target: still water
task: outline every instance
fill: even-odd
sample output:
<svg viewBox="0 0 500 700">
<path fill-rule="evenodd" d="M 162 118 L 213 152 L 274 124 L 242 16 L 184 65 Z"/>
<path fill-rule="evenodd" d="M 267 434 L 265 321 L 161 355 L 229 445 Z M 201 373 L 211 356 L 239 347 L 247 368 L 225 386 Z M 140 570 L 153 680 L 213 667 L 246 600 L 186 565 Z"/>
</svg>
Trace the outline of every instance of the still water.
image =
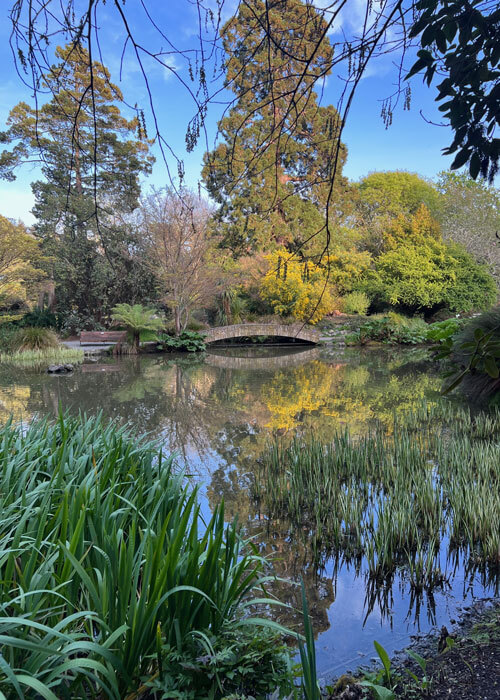
<svg viewBox="0 0 500 700">
<path fill-rule="evenodd" d="M 429 367 L 425 350 L 360 349 L 236 348 L 214 350 L 202 357 L 168 355 L 104 359 L 86 363 L 69 376 L 51 376 L 35 370 L 0 367 L 0 422 L 4 422 L 11 413 L 15 419 L 29 420 L 35 415 L 57 415 L 59 407 L 74 412 L 101 413 L 119 423 L 130 422 L 136 429 L 160 438 L 167 451 L 175 451 L 190 477 L 200 485 L 205 515 L 224 497 L 227 519 L 237 515 L 262 551 L 273 558 L 275 572 L 284 579 L 304 578 L 317 638 L 317 658 L 320 675 L 327 678 L 370 662 L 375 638 L 391 653 L 404 647 L 412 636 L 454 621 L 459 609 L 477 598 L 496 594 L 492 584 L 481 580 L 479 574 L 466 575 L 461 564 L 447 562 L 445 552 L 440 563 L 449 576 L 449 586 L 417 599 L 411 596 L 403 580 L 396 578 L 390 590 L 373 590 L 368 584 L 362 563 L 351 564 L 341 558 L 314 564 L 306 546 L 291 539 L 282 524 L 270 523 L 251 500 L 250 489 L 258 461 L 273 436 L 313 435 L 327 441 L 339 428 L 346 427 L 356 436 L 365 433 L 377 420 L 390 424 L 393 414 L 415 406 L 422 400 L 439 401 L 440 376 Z M 284 581 L 273 585 L 272 592 L 283 601 L 297 604 L 296 588 Z M 297 626 L 301 614 L 288 612 L 278 618 L 287 625 Z"/>
</svg>

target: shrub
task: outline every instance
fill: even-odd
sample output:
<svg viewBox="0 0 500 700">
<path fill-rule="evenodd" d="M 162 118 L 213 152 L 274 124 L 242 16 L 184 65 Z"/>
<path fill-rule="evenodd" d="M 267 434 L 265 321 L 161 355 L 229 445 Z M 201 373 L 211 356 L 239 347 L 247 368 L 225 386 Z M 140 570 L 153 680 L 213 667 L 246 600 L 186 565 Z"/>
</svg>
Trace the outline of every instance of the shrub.
<svg viewBox="0 0 500 700">
<path fill-rule="evenodd" d="M 413 311 L 432 310 L 442 307 L 461 312 L 488 308 L 494 303 L 497 293 L 495 282 L 485 266 L 479 264 L 458 244 L 445 242 L 441 236 L 439 226 L 423 207 L 408 219 L 402 216 L 395 220 L 385 233 L 385 251 L 376 259 L 374 272 L 367 282 L 377 301 Z"/>
<path fill-rule="evenodd" d="M 140 335 L 142 331 L 156 331 L 161 329 L 164 324 L 164 319 L 160 316 L 156 310 L 145 307 L 140 304 L 131 305 L 123 303 L 115 306 L 112 310 L 112 316 L 113 320 L 125 326 L 131 337 L 133 348 L 136 353 L 139 352 L 140 344 Z"/>
<path fill-rule="evenodd" d="M 143 683 L 155 679 L 157 686 L 168 686 L 170 668 L 176 672 L 173 656 L 191 658 L 196 640 L 214 648 L 233 685 L 248 683 L 245 670 L 252 651 L 252 628 L 272 626 L 249 613 L 255 591 L 261 598 L 264 562 L 241 536 L 236 523 L 225 524 L 223 507 L 217 508 L 209 522 L 202 519 L 196 495 L 156 445 L 99 418 L 61 417 L 56 423 L 34 421 L 29 427 L 8 425 L 0 429 L 0 549 L 0 633 L 2 640 L 1 686 L 3 697 L 25 697 L 67 698 L 103 697 L 114 699 L 143 695 Z M 283 668 L 282 646 L 273 654 L 270 641 L 256 634 L 253 652 L 253 671 L 262 667 L 270 681 L 279 680 L 279 670 L 273 678 L 271 668 Z M 171 697 L 197 697 L 188 673 L 176 677 L 180 693 Z M 215 674 L 202 680 L 208 697 L 218 697 L 220 677 Z M 240 653 L 247 662 L 242 669 L 230 661 L 231 653 L 238 660 Z M 261 694 L 271 693 L 276 687 L 272 685 Z"/>
<path fill-rule="evenodd" d="M 30 327 L 26 327 L 18 330 L 13 336 L 11 340 L 10 347 L 13 352 L 38 351 L 51 349 L 59 347 L 59 342 L 56 334 L 52 331 L 46 328 Z"/>
<path fill-rule="evenodd" d="M 0 352 L 5 353 L 11 352 L 12 346 L 12 341 L 15 335 L 18 331 L 17 327 L 11 324 L 6 324 L 4 325 L 0 325 Z"/>
<path fill-rule="evenodd" d="M 193 318 L 191 318 L 188 322 L 186 327 L 187 331 L 191 331 L 196 332 L 207 329 L 209 327 L 207 323 Z"/>
<path fill-rule="evenodd" d="M 24 314 L 22 313 L 12 314 L 14 313 L 2 313 L 0 316 L 0 327 L 6 325 L 15 324 L 23 318 Z"/>
<path fill-rule="evenodd" d="M 450 242 L 447 246 L 449 253 L 454 259 L 453 267 L 455 279 L 445 292 L 443 300 L 447 307 L 453 311 L 462 312 L 488 310 L 495 302 L 498 295 L 498 290 L 495 282 L 487 267 L 478 263 L 461 245 Z"/>
<path fill-rule="evenodd" d="M 260 292 L 261 298 L 272 307 L 275 313 L 281 316 L 286 316 L 290 315 L 297 319 L 315 324 L 334 309 L 334 302 L 327 284 L 325 272 L 322 268 L 307 261 L 302 262 L 286 251 L 281 250 L 267 256 L 268 270 L 261 283 Z"/>
<path fill-rule="evenodd" d="M 176 351 L 199 352 L 203 352 L 206 347 L 203 335 L 193 331 L 184 331 L 179 336 L 163 334 L 157 336 L 158 345 L 157 346 L 159 350 L 166 351 Z"/>
<path fill-rule="evenodd" d="M 454 318 L 450 318 L 445 320 L 429 324 L 427 331 L 427 340 L 434 342 L 442 342 L 455 335 L 464 325 L 464 320 Z"/>
<path fill-rule="evenodd" d="M 348 344 L 363 344 L 369 341 L 375 341 L 390 344 L 419 344 L 427 341 L 427 324 L 420 318 L 408 318 L 392 312 L 384 316 L 371 318 L 368 322 L 364 323 L 357 332 L 345 337 Z"/>
<path fill-rule="evenodd" d="M 92 316 L 72 311 L 58 313 L 59 327 L 61 334 L 65 337 L 72 335 L 80 335 L 81 332 L 87 330 L 100 331 L 104 331 L 105 327 Z"/>
<path fill-rule="evenodd" d="M 59 328 L 59 320 L 55 313 L 54 313 L 48 309 L 42 309 L 36 306 L 36 308 L 24 315 L 18 324 L 22 327 L 53 328 Z"/>
<path fill-rule="evenodd" d="M 367 313 L 370 303 L 368 296 L 363 292 L 357 291 L 353 291 L 341 299 L 341 310 L 347 314 L 355 314 L 364 315 Z"/>
</svg>

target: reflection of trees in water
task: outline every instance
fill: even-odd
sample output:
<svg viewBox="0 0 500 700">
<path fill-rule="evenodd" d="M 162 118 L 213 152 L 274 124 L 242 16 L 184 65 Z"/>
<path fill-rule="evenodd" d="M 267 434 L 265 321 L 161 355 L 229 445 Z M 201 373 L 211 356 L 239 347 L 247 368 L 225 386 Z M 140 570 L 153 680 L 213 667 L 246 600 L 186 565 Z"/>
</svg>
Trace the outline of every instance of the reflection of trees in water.
<svg viewBox="0 0 500 700">
<path fill-rule="evenodd" d="M 28 405 L 31 395 L 31 391 L 29 386 L 19 385 L 14 385 L 0 388 L 0 423 L 3 424 L 12 417 L 14 422 L 29 417 L 28 409 Z"/>
<path fill-rule="evenodd" d="M 279 432 L 286 441 L 298 432 L 305 434 L 311 431 L 327 440 L 340 425 L 349 425 L 354 434 L 363 432 L 374 419 L 388 422 L 394 410 L 407 409 L 438 387 L 439 379 L 396 354 L 387 359 L 387 353 L 369 353 L 349 352 L 326 361 L 318 359 L 288 368 L 227 369 L 208 365 L 196 357 L 133 357 L 109 362 L 105 360 L 65 377 L 49 377 L 43 374 L 25 373 L 22 380 L 0 372 L 0 399 L 4 411 L 21 410 L 26 418 L 35 412 L 56 415 L 59 407 L 92 412 L 101 409 L 104 415 L 120 422 L 130 422 L 137 430 L 161 436 L 167 450 L 180 452 L 188 462 L 192 450 L 202 458 L 210 453 L 219 455 L 218 468 L 212 473 L 207 495 L 212 507 L 224 497 L 228 518 L 237 515 L 259 542 L 263 552 L 275 558 L 274 568 L 278 575 L 296 580 L 304 577 L 317 632 L 328 628 L 327 611 L 334 599 L 336 574 L 349 568 L 352 576 L 362 576 L 359 562 L 345 552 L 335 553 L 329 551 L 314 532 L 294 532 L 284 524 L 259 520 L 250 496 L 260 458 L 272 434 Z M 367 585 L 366 610 L 374 605 L 390 610 L 390 595 L 380 587 Z M 276 582 L 272 587 L 278 596 L 300 606 L 298 592 L 285 583 Z M 291 623 L 300 623 L 300 614 L 281 613 Z M 333 568 L 333 577 L 321 573 L 327 565 Z"/>
</svg>

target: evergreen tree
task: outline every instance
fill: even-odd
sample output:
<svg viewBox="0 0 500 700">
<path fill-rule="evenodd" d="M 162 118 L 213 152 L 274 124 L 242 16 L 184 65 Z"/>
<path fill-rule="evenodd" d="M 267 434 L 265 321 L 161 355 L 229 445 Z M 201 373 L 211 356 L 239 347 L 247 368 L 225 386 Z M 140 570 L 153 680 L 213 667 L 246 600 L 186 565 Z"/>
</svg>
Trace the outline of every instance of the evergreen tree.
<svg viewBox="0 0 500 700">
<path fill-rule="evenodd" d="M 313 235 L 325 231 L 325 213 L 328 202 L 330 215 L 338 207 L 340 191 L 345 184 L 340 172 L 348 152 L 338 140 L 339 116 L 333 106 L 319 107 L 314 88 L 321 76 L 327 74 L 333 51 L 326 35 L 326 23 L 312 5 L 301 0 L 254 0 L 240 4 L 238 14 L 223 26 L 222 34 L 227 60 L 227 85 L 236 95 L 232 109 L 218 122 L 222 141 L 214 151 L 206 154 L 203 178 L 209 192 L 220 206 L 218 218 L 225 232 L 224 243 L 236 253 L 284 245 L 292 249 L 302 245 Z M 337 147 L 340 149 L 333 199 L 330 190 Z"/>
<path fill-rule="evenodd" d="M 0 155 L 0 170 L 4 177 L 13 177 L 15 167 L 26 161 L 39 161 L 44 179 L 31 184 L 36 199 L 33 214 L 38 218 L 32 232 L 43 241 L 43 250 L 53 257 L 51 273 L 57 281 L 56 295 L 59 309 L 89 317 L 89 324 L 95 318 L 99 318 L 124 297 L 134 302 L 134 279 L 140 272 L 132 262 L 137 244 L 131 228 L 123 224 L 121 218 L 132 212 L 137 206 L 140 193 L 139 175 L 150 171 L 152 159 L 148 154 L 148 144 L 140 132 L 138 121 L 125 119 L 117 103 L 122 100 L 121 91 L 110 82 L 109 71 L 98 62 L 90 62 L 86 48 L 74 46 L 56 49 L 58 61 L 44 76 L 45 86 L 53 97 L 37 110 L 22 101 L 11 110 L 8 121 L 9 129 L 3 139 L 15 144 L 13 149 Z"/>
</svg>

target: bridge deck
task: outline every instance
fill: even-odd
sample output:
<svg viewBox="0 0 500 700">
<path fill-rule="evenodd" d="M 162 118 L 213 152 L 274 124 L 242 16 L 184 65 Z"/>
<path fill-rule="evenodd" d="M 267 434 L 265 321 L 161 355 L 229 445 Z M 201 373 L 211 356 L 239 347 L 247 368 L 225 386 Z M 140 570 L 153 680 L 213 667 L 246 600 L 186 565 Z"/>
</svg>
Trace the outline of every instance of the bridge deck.
<svg viewBox="0 0 500 700">
<path fill-rule="evenodd" d="M 290 324 L 256 323 L 247 323 L 245 324 L 238 324 L 213 328 L 204 333 L 206 343 L 211 343 L 239 337 L 251 337 L 262 336 L 281 337 L 300 340 L 315 344 L 319 343 L 321 337 L 319 331 L 307 326 L 302 323 Z"/>
</svg>

